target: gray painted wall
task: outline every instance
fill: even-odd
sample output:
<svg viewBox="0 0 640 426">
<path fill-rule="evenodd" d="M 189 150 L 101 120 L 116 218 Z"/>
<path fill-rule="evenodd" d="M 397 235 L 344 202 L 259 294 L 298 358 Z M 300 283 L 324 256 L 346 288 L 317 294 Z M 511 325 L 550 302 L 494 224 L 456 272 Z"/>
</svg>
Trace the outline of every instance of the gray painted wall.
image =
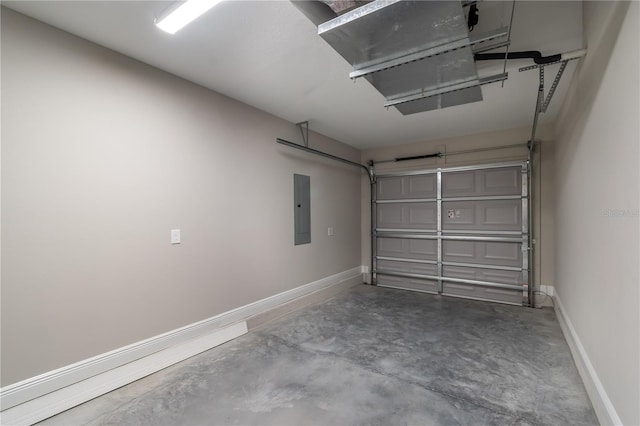
<svg viewBox="0 0 640 426">
<path fill-rule="evenodd" d="M 360 170 L 298 152 L 274 143 L 277 136 L 299 142 L 300 134 L 295 125 L 3 8 L 2 16 L 2 386 L 127 345 L 360 265 Z M 311 176 L 312 244 L 294 247 L 292 198 L 294 172 Z M 359 151 L 312 133 L 311 146 L 358 161 Z M 182 230 L 182 245 L 170 245 L 170 229 Z M 327 236 L 327 227 L 334 227 L 334 236 Z"/>
<path fill-rule="evenodd" d="M 584 18 L 588 54 L 578 69 L 557 126 L 557 142 L 555 168 L 556 200 L 555 206 L 556 230 L 556 283 L 557 293 L 595 371 L 623 424 L 640 425 L 640 320 L 638 307 L 640 302 L 639 245 L 639 200 L 640 182 L 639 163 L 640 118 L 639 55 L 638 51 L 640 4 L 633 2 L 584 2 Z"/>
</svg>

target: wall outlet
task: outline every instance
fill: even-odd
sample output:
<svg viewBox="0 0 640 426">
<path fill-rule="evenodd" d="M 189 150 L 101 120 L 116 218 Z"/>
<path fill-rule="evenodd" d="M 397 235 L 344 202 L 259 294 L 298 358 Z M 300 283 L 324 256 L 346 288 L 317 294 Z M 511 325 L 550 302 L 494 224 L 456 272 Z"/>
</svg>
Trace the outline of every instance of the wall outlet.
<svg viewBox="0 0 640 426">
<path fill-rule="evenodd" d="M 328 227 L 327 235 L 329 236 L 333 236 L 334 234 L 334 229 L 332 227 Z"/>
<path fill-rule="evenodd" d="M 180 229 L 174 229 L 172 230 L 171 231 L 171 244 L 180 244 L 181 242 L 181 236 Z"/>
</svg>

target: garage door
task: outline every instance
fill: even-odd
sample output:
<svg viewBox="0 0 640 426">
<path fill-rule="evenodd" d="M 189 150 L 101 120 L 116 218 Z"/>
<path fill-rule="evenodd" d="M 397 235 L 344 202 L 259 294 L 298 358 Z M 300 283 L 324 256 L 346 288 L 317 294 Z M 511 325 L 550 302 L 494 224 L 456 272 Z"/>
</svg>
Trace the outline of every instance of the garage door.
<svg viewBox="0 0 640 426">
<path fill-rule="evenodd" d="M 528 163 L 504 163 L 489 165 L 440 169 L 377 175 L 374 185 L 372 245 L 373 283 L 377 285 L 453 296 L 529 306 L 529 289 L 528 178 Z"/>
</svg>

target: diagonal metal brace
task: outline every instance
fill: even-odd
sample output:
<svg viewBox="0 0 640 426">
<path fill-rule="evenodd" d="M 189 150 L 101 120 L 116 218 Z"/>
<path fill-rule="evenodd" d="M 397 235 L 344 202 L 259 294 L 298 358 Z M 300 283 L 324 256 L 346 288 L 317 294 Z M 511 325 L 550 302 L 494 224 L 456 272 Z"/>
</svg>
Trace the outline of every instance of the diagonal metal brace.
<svg viewBox="0 0 640 426">
<path fill-rule="evenodd" d="M 555 92 L 559 82 L 566 67 L 568 61 L 563 61 L 556 75 L 549 91 L 541 107 L 540 112 L 544 113 L 547 109 L 552 98 Z"/>
<path fill-rule="evenodd" d="M 546 98 L 544 95 L 545 71 L 545 67 L 553 64 L 542 64 L 521 68 L 520 71 L 524 71 L 537 68 L 539 69 L 539 82 L 537 98 L 531 137 L 529 141 L 529 148 L 530 152 L 533 151 L 538 121 L 538 117 L 540 113 L 545 113 L 556 90 L 567 64 L 568 60 L 563 60 L 561 65 L 548 92 Z"/>
<path fill-rule="evenodd" d="M 304 144 L 304 146 L 308 148 L 309 142 L 309 123 L 308 121 L 304 121 L 302 122 L 296 123 L 296 126 L 298 126 L 301 132 Z"/>
</svg>

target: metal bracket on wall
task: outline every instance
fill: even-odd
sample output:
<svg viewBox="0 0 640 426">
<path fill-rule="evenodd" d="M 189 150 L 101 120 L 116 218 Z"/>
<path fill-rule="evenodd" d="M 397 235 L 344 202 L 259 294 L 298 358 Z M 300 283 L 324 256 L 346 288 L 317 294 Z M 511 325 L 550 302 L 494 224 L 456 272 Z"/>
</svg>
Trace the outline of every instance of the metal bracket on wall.
<svg viewBox="0 0 640 426">
<path fill-rule="evenodd" d="M 302 135 L 304 146 L 307 147 L 309 146 L 309 123 L 308 121 L 304 121 L 302 122 L 296 123 L 296 127 L 297 125 Z"/>
<path fill-rule="evenodd" d="M 539 114 L 546 112 L 563 74 L 569 61 L 579 59 L 586 55 L 586 50 L 583 49 L 567 53 L 561 55 L 561 60 L 545 64 L 537 64 L 519 68 L 519 72 L 535 69 L 539 69 L 539 81 L 538 92 L 531 135 L 529 142 L 529 152 L 532 153 L 535 143 L 535 136 L 538 122 Z M 560 64 L 560 67 L 556 74 L 546 97 L 544 96 L 545 74 L 545 67 Z"/>
</svg>

